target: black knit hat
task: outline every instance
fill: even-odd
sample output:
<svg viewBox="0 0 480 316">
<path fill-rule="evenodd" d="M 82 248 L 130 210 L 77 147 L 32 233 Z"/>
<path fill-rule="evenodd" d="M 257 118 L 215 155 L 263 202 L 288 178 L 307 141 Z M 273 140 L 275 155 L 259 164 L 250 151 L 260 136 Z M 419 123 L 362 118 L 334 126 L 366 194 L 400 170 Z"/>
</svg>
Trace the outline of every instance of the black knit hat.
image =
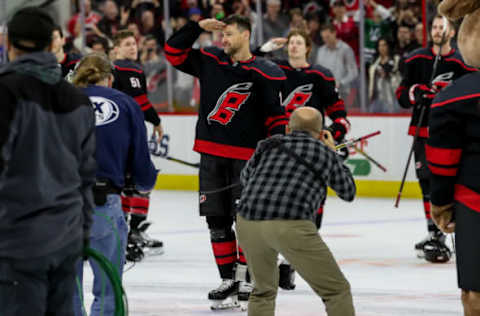
<svg viewBox="0 0 480 316">
<path fill-rule="evenodd" d="M 28 52 L 39 51 L 43 50 L 51 43 L 54 26 L 54 21 L 46 12 L 36 7 L 28 7 L 20 10 L 14 15 L 8 24 L 8 37 L 13 46 L 17 48 Z M 22 45 L 21 40 L 32 42 L 34 46 L 26 45 Z"/>
</svg>

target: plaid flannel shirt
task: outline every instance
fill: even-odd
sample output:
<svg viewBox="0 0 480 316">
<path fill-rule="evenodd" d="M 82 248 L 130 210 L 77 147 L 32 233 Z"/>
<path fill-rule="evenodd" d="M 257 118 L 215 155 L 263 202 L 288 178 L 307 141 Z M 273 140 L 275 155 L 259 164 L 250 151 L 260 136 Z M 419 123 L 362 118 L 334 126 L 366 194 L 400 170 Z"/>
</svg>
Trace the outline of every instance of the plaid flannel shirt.
<svg viewBox="0 0 480 316">
<path fill-rule="evenodd" d="M 296 131 L 287 135 L 276 135 L 259 143 L 255 152 L 242 171 L 240 177 L 243 189 L 238 208 L 238 214 L 249 220 L 300 219 L 313 220 L 314 214 L 320 206 L 321 201 L 326 194 L 327 185 L 333 189 L 339 197 L 347 201 L 353 201 L 356 192 L 356 188 L 351 172 L 343 163 L 339 156 L 320 141 L 311 137 L 309 133 Z M 270 149 L 273 142 L 280 141 L 284 147 L 291 150 L 315 167 L 314 171 L 276 146 Z"/>
</svg>

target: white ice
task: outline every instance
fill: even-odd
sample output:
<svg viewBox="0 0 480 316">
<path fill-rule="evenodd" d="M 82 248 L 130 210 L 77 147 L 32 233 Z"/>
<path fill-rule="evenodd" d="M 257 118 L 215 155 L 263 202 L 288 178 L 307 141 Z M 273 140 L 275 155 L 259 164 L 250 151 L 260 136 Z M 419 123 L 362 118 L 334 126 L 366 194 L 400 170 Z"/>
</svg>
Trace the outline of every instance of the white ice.
<svg viewBox="0 0 480 316">
<path fill-rule="evenodd" d="M 447 264 L 431 264 L 416 258 L 413 248 L 414 244 L 426 236 L 426 227 L 421 200 L 402 200 L 398 210 L 393 207 L 394 199 L 375 199 L 359 198 L 350 204 L 333 197 L 328 197 L 321 235 L 330 248 L 351 285 L 357 316 L 412 316 L 427 315 L 443 316 L 462 315 L 462 308 L 457 285 L 455 263 L 454 259 Z M 247 315 L 244 311 L 211 311 L 207 293 L 218 285 L 220 280 L 211 249 L 208 232 L 204 218 L 198 216 L 197 194 L 193 192 L 156 191 L 152 195 L 149 219 L 154 223 L 149 230 L 151 236 L 164 241 L 166 254 L 146 258 L 124 274 L 124 283 L 129 303 L 129 315 L 139 316 L 200 315 Z M 297 274 L 297 288 L 293 291 L 279 290 L 276 308 L 276 316 L 297 316 L 326 315 L 323 303 Z M 87 277 L 85 281 L 87 291 L 91 284 L 91 278 Z M 87 294 L 86 301 L 91 301 L 91 295 Z"/>
</svg>

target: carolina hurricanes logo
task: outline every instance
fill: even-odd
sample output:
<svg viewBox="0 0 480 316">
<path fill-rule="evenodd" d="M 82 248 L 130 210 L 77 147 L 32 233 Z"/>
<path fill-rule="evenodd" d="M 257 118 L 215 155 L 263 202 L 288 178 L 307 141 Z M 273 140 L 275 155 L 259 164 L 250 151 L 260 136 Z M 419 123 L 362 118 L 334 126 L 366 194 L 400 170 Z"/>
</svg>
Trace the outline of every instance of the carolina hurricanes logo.
<svg viewBox="0 0 480 316">
<path fill-rule="evenodd" d="M 214 109 L 210 113 L 207 118 L 210 125 L 212 120 L 223 125 L 226 125 L 230 123 L 236 111 L 240 110 L 241 106 L 245 103 L 251 94 L 249 90 L 253 84 L 252 82 L 246 82 L 233 85 L 223 92 L 223 93 L 219 98 Z"/>
<path fill-rule="evenodd" d="M 455 72 L 446 72 L 448 73 L 443 73 L 436 76 L 432 82 L 432 85 L 436 83 L 437 82 L 449 82 L 453 79 L 454 73 Z"/>
<path fill-rule="evenodd" d="M 207 199 L 205 194 L 201 194 L 199 197 L 199 203 L 201 204 L 205 202 L 206 200 Z"/>
<path fill-rule="evenodd" d="M 282 104 L 285 108 L 286 112 L 289 113 L 293 112 L 297 107 L 303 106 L 308 102 L 312 95 L 312 92 L 313 84 L 308 84 L 297 87 L 293 90 L 283 102 Z"/>
</svg>

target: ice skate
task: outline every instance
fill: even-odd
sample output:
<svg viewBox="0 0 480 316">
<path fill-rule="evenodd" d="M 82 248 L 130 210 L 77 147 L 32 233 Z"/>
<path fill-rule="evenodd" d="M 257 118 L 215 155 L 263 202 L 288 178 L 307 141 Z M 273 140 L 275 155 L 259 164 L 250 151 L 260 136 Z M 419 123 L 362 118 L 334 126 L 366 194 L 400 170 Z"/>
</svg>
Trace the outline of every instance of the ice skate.
<svg viewBox="0 0 480 316">
<path fill-rule="evenodd" d="M 152 238 L 146 233 L 146 231 L 152 223 L 144 221 L 139 224 L 138 228 L 131 231 L 129 235 L 129 240 L 131 238 L 138 244 L 142 247 L 145 254 L 149 256 L 154 255 L 160 255 L 164 253 L 163 242 Z"/>
<path fill-rule="evenodd" d="M 240 307 L 242 311 L 246 311 L 248 308 L 248 302 L 251 291 L 252 293 L 253 287 L 253 283 L 248 282 L 244 281 L 240 281 L 239 283 L 238 294 L 238 301 L 240 305 Z"/>
<path fill-rule="evenodd" d="M 238 300 L 238 283 L 231 279 L 223 279 L 221 283 L 218 288 L 214 289 L 208 293 L 208 299 L 212 302 L 211 309 L 214 310 L 219 310 L 232 309 L 240 307 Z"/>
<path fill-rule="evenodd" d="M 424 259 L 430 262 L 435 263 L 443 263 L 448 261 L 451 257 L 451 253 L 450 249 L 446 246 L 445 241 L 446 237 L 444 233 L 438 232 L 429 232 L 429 235 L 423 240 L 415 244 L 415 249 L 418 258 Z"/>
<path fill-rule="evenodd" d="M 279 287 L 285 290 L 294 290 L 296 286 L 294 282 L 295 280 L 295 271 L 289 263 L 285 261 L 283 261 L 279 266 Z"/>
</svg>

